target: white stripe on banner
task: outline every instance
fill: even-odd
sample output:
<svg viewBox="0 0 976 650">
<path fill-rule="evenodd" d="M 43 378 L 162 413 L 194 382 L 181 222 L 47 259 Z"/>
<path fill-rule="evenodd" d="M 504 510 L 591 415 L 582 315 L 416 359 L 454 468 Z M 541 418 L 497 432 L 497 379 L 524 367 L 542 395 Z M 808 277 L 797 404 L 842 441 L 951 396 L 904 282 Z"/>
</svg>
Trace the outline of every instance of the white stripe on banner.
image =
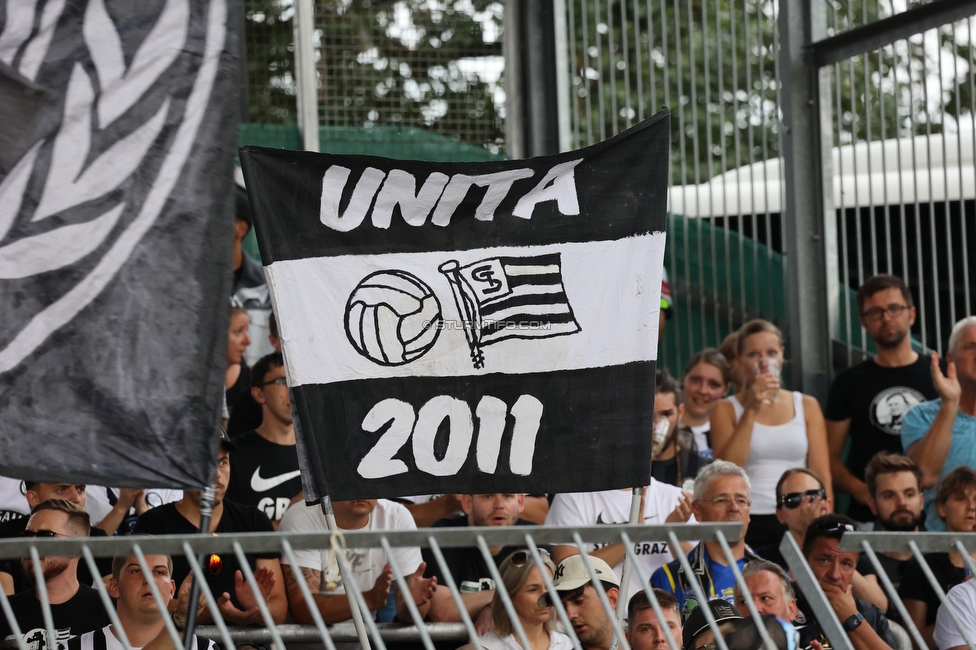
<svg viewBox="0 0 976 650">
<path fill-rule="evenodd" d="M 500 247 L 460 251 L 335 256 L 276 262 L 265 269 L 274 300 L 291 385 L 325 384 L 360 379 L 417 376 L 471 376 L 494 373 L 519 374 L 613 366 L 636 361 L 656 360 L 665 233 L 654 233 L 617 240 L 521 247 Z M 562 284 L 520 285 L 513 270 L 525 277 L 529 272 L 561 276 Z M 482 333 L 479 315 L 469 318 L 480 302 L 488 310 L 483 319 L 490 325 Z M 558 264 L 537 264 L 533 257 L 558 254 Z M 496 332 L 490 329 L 492 321 L 519 320 Z M 452 282 L 448 270 L 464 269 L 464 281 Z M 526 266 L 503 259 L 504 271 L 496 258 L 526 258 Z M 499 312 L 489 313 L 492 304 L 505 304 Z M 564 289 L 569 308 L 558 294 Z"/>
<path fill-rule="evenodd" d="M 559 272 L 559 267 L 555 265 L 547 265 L 543 266 L 533 265 L 506 265 L 504 268 L 506 274 L 512 276 L 535 275 L 557 273 Z"/>
</svg>

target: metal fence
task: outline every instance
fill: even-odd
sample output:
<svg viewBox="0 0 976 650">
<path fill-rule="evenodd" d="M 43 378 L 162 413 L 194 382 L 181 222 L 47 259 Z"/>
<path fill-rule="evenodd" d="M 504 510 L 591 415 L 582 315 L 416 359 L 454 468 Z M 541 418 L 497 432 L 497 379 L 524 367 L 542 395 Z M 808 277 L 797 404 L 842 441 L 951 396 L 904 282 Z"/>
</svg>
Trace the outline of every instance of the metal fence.
<svg viewBox="0 0 976 650">
<path fill-rule="evenodd" d="M 856 288 L 865 278 L 880 272 L 901 276 L 913 289 L 919 316 L 915 332 L 920 341 L 942 353 L 952 324 L 976 310 L 972 289 L 976 282 L 976 267 L 969 263 L 970 242 L 976 242 L 976 174 L 973 166 L 976 135 L 974 92 L 974 19 L 970 17 L 938 26 L 830 64 L 824 69 L 831 94 L 822 109 L 830 118 L 831 131 L 827 135 L 838 154 L 833 157 L 834 203 L 838 213 L 836 245 L 839 249 L 839 286 Z M 849 301 L 839 301 L 831 315 L 836 337 L 852 343 L 859 333 L 858 315 Z M 845 34 L 857 25 L 858 11 L 840 11 L 838 5 L 828 3 L 827 22 L 830 31 Z M 859 12 L 863 25 L 868 3 Z"/>
<path fill-rule="evenodd" d="M 202 535 L 100 539 L 51 539 L 7 540 L 0 542 L 0 558 L 32 557 L 39 586 L 37 593 L 44 614 L 48 638 L 54 638 L 54 625 L 38 559 L 47 556 L 81 556 L 96 576 L 95 556 L 135 555 L 145 575 L 151 574 L 145 556 L 160 554 L 185 554 L 216 624 L 196 632 L 214 638 L 228 647 L 243 641 L 263 643 L 280 648 L 291 642 L 319 642 L 329 650 L 335 650 L 336 642 L 359 640 L 363 647 L 385 648 L 388 642 L 419 641 L 430 650 L 435 642 L 461 642 L 479 637 L 440 549 L 454 547 L 479 548 L 497 585 L 503 584 L 488 546 L 525 546 L 541 573 L 563 629 L 571 637 L 575 650 L 582 648 L 538 550 L 544 544 L 571 543 L 581 551 L 606 616 L 612 621 L 614 639 L 620 649 L 631 650 L 621 625 L 584 551 L 586 542 L 621 542 L 659 622 L 666 620 L 635 553 L 635 542 L 668 540 L 675 548 L 684 540 L 718 543 L 733 571 L 737 585 L 754 620 L 759 613 L 734 559 L 728 540 L 738 537 L 740 523 L 687 525 L 603 525 L 580 528 L 518 527 L 467 528 L 406 531 L 349 531 L 315 534 L 289 534 L 272 533 L 207 536 Z M 392 547 L 428 546 L 440 563 L 443 576 L 462 617 L 462 624 L 426 624 L 409 601 L 412 625 L 375 624 L 343 548 L 384 548 L 400 591 L 407 592 L 408 568 L 400 567 L 392 557 Z M 294 572 L 305 601 L 316 623 L 312 626 L 274 625 L 244 553 L 277 552 L 293 566 L 298 566 L 294 551 L 311 548 L 335 550 L 352 611 L 361 618 L 354 627 L 347 624 L 326 627 L 301 572 Z M 877 558 L 877 552 L 913 552 L 947 612 L 971 649 L 976 623 L 951 606 L 922 554 L 928 552 L 960 552 L 971 572 L 976 573 L 970 554 L 976 552 L 976 535 L 943 533 L 847 533 L 839 544 L 842 550 L 864 551 L 873 562 L 891 598 L 891 607 L 901 613 L 909 634 L 917 642 L 922 639 Z M 235 554 L 262 612 L 264 627 L 229 628 L 222 619 L 214 595 L 206 586 L 206 574 L 198 557 L 204 554 Z M 780 549 L 823 632 L 834 648 L 848 650 L 852 645 L 791 534 L 785 535 Z M 524 648 L 529 646 L 512 601 L 504 588 L 496 591 L 515 629 L 515 637 Z M 29 650 L 11 611 L 8 597 L 0 593 L 0 605 L 14 632 L 19 650 Z M 680 555 L 681 568 L 694 590 L 699 603 L 708 602 L 686 556 Z M 95 586 L 117 632 L 122 627 L 106 589 L 99 580 Z M 706 616 L 720 650 L 729 650 L 712 615 L 705 609 Z M 166 631 L 176 648 L 183 645 L 171 618 L 165 617 Z M 166 604 L 153 580 L 147 581 L 158 607 L 165 612 Z M 768 648 L 775 647 L 762 624 L 757 630 Z M 667 633 L 670 648 L 677 650 L 681 642 Z M 126 650 L 132 649 L 123 631 L 118 638 Z"/>
<path fill-rule="evenodd" d="M 690 354 L 721 339 L 748 318 L 767 317 L 795 336 L 795 317 L 787 315 L 783 275 L 801 252 L 790 245 L 822 249 L 820 241 L 790 241 L 785 204 L 784 83 L 794 70 L 783 70 L 781 4 L 770 0 L 701 0 L 697 2 L 559 0 L 565 17 L 561 42 L 564 52 L 564 149 L 587 145 L 614 134 L 666 104 L 673 111 L 669 246 L 666 263 L 676 298 L 677 319 L 662 339 L 661 363 L 679 371 Z M 858 53 L 841 61 L 807 59 L 812 78 L 823 65 L 830 78 L 815 95 L 825 132 L 791 133 L 790 138 L 813 138 L 807 149 L 825 149 L 826 188 L 834 187 L 826 202 L 836 210 L 836 223 L 823 225 L 828 269 L 818 281 L 830 300 L 824 322 L 829 322 L 835 368 L 852 364 L 873 347 L 861 328 L 852 302 L 857 287 L 873 273 L 889 272 L 903 277 L 915 291 L 920 316 L 912 334 L 921 344 L 942 351 L 952 322 L 976 310 L 972 292 L 976 277 L 966 255 L 976 233 L 976 175 L 973 168 L 974 71 L 973 36 L 974 3 L 934 3 L 925 7 L 898 0 L 874 3 L 851 0 L 820 0 L 799 6 L 806 24 L 822 19 L 822 29 L 812 28 L 813 40 L 832 40 L 831 48 Z M 786 295 L 810 288 L 789 285 Z M 901 32 L 908 37 L 888 43 Z"/>
</svg>

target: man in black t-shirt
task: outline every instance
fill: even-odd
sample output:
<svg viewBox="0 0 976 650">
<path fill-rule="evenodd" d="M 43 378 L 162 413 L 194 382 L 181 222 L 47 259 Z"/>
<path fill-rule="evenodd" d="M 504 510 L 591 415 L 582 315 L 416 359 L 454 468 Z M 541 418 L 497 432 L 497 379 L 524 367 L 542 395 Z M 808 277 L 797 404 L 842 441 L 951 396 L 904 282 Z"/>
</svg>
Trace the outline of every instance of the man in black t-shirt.
<svg viewBox="0 0 976 650">
<path fill-rule="evenodd" d="M 243 626 L 264 623 L 251 590 L 244 580 L 234 553 L 220 555 L 212 554 L 202 568 L 207 574 L 207 583 L 217 599 L 225 622 Z M 235 503 L 224 499 L 230 472 L 229 452 L 237 448 L 223 436 L 218 457 L 218 468 L 214 502 L 209 529 L 211 533 L 269 532 L 273 530 L 270 520 L 256 508 Z M 175 534 L 193 534 L 199 532 L 201 492 L 186 491 L 182 500 L 154 508 L 139 517 L 134 532 L 154 535 Z M 283 623 L 287 615 L 287 602 L 279 558 L 276 554 L 247 554 L 250 566 L 263 593 L 264 599 L 275 623 Z M 184 557 L 175 556 L 172 578 L 180 587 L 190 572 L 189 564 Z M 204 610 L 200 617 L 201 624 L 211 622 L 209 610 Z"/>
<path fill-rule="evenodd" d="M 872 457 L 880 451 L 902 454 L 901 421 L 907 410 L 919 403 L 939 397 L 932 384 L 929 358 L 921 356 L 912 349 L 909 334 L 916 317 L 911 291 L 900 278 L 889 275 L 877 275 L 867 280 L 858 290 L 857 299 L 860 322 L 877 347 L 877 356 L 845 370 L 836 377 L 830 389 L 825 414 L 831 457 L 831 472 L 835 488 L 852 496 L 846 513 L 859 522 L 874 521 L 868 506 L 870 496 L 864 480 L 864 469 Z M 852 441 L 846 463 L 841 459 L 848 437 Z"/>
<path fill-rule="evenodd" d="M 227 494 L 228 500 L 256 507 L 265 513 L 276 528 L 287 507 L 303 496 L 289 393 L 285 377 L 285 370 L 281 353 L 274 353 L 261 358 L 251 370 L 252 387 L 251 396 L 261 406 L 263 419 L 259 428 L 234 438 L 237 450 L 231 453 L 231 473 Z"/>
<path fill-rule="evenodd" d="M 42 557 L 41 562 L 56 636 L 59 648 L 77 635 L 108 625 L 109 620 L 96 591 L 90 587 L 80 584 L 77 575 L 79 557 Z M 76 504 L 63 500 L 47 500 L 35 506 L 26 526 L 26 534 L 35 536 L 84 538 L 89 536 L 90 524 L 89 515 Z M 10 597 L 9 602 L 25 641 L 31 650 L 54 650 L 49 644 L 40 601 L 35 586 Z M 0 639 L 7 639 L 13 632 L 4 615 L 0 617 Z M 35 576 L 32 559 L 26 558 L 22 560 L 24 574 Z"/>
<path fill-rule="evenodd" d="M 889 532 L 910 532 L 924 530 L 923 494 L 921 488 L 922 471 L 908 456 L 880 451 L 868 464 L 865 470 L 865 480 L 870 493 L 869 505 L 873 514 L 877 517 L 877 530 Z M 909 560 L 912 556 L 912 552 L 876 552 L 883 569 L 897 591 Z M 877 570 L 867 557 L 862 556 L 857 570 L 865 576 L 877 575 Z M 900 623 L 900 616 L 893 604 L 892 594 L 886 592 L 889 602 L 887 615 Z M 879 580 L 879 586 L 884 589 L 883 583 Z"/>
<path fill-rule="evenodd" d="M 479 634 L 483 634 L 493 628 L 491 616 L 491 602 L 495 592 L 495 584 L 481 551 L 474 547 L 460 548 L 443 548 L 442 553 L 468 612 L 475 623 Z M 465 514 L 434 521 L 433 527 L 496 526 L 534 525 L 519 517 L 524 507 L 524 494 L 497 494 L 461 495 L 461 504 Z M 462 620 L 436 558 L 429 549 L 421 549 L 426 566 L 425 578 L 437 577 L 437 587 L 431 600 L 430 619 L 436 622 L 456 622 Z M 512 547 L 489 547 L 497 567 L 510 553 L 525 546 L 521 545 Z"/>
<path fill-rule="evenodd" d="M 25 498 L 28 504 L 32 508 L 45 501 L 55 499 L 69 501 L 83 510 L 86 508 L 87 486 L 83 484 L 51 483 L 25 481 Z M 24 591 L 33 583 L 33 578 L 29 579 L 24 575 L 19 560 L 0 560 L 0 577 L 13 582 L 14 592 Z M 8 521 L 0 526 L 0 538 L 14 538 L 20 536 L 26 528 L 27 518 Z M 86 562 L 79 562 L 77 572 L 79 583 L 91 587 L 94 583 L 94 579 Z M 111 571 L 112 557 L 95 557 L 96 563 L 99 569 L 99 579 L 107 577 Z M 90 526 L 89 537 L 106 537 L 107 533 L 99 527 Z"/>
</svg>

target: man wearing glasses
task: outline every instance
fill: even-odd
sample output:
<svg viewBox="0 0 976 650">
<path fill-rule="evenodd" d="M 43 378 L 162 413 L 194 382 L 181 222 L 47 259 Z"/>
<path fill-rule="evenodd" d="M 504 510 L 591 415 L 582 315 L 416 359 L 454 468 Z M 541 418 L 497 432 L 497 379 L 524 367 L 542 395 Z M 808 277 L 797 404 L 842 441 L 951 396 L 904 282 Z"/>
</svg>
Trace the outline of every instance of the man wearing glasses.
<svg viewBox="0 0 976 650">
<path fill-rule="evenodd" d="M 861 326 L 876 344 L 876 356 L 846 370 L 836 377 L 830 389 L 825 414 L 831 457 L 831 472 L 835 489 L 845 492 L 852 497 L 846 513 L 859 522 L 870 522 L 874 520 L 869 507 L 870 495 L 864 479 L 864 469 L 872 457 L 880 451 L 903 454 L 901 435 L 903 418 L 908 409 L 918 404 L 939 397 L 932 380 L 929 360 L 913 350 L 909 334 L 916 317 L 911 291 L 900 278 L 889 275 L 878 275 L 868 279 L 858 290 L 857 303 Z M 844 463 L 843 452 L 849 436 L 851 441 L 850 451 Z"/>
<path fill-rule="evenodd" d="M 812 572 L 823 590 L 827 600 L 848 636 L 855 650 L 886 650 L 896 647 L 887 619 L 878 607 L 868 602 L 855 598 L 852 583 L 859 557 L 858 551 L 839 551 L 839 542 L 844 533 L 857 531 L 854 520 L 844 515 L 828 514 L 813 521 L 808 527 L 802 550 Z M 797 591 L 798 618 L 814 624 L 822 630 L 801 591 Z"/>
<path fill-rule="evenodd" d="M 77 557 L 41 557 L 41 568 L 50 605 L 57 645 L 61 647 L 76 636 L 107 625 L 110 621 L 94 588 L 79 583 L 77 575 L 79 561 Z M 77 505 L 65 500 L 54 499 L 41 502 L 34 507 L 23 536 L 38 538 L 84 538 L 89 536 L 90 523 L 88 514 Z M 34 650 L 53 650 L 55 644 L 49 643 L 36 586 L 10 597 L 10 604 L 26 644 Z M 6 640 L 12 633 L 12 627 L 4 616 L 0 615 L 0 639 Z M 35 570 L 32 559 L 26 558 L 22 560 L 24 573 L 33 581 Z"/>
<path fill-rule="evenodd" d="M 233 439 L 237 449 L 231 453 L 231 475 L 226 498 L 232 501 L 256 507 L 266 513 L 276 529 L 287 507 L 302 497 L 303 493 L 290 400 L 282 354 L 273 353 L 261 358 L 251 370 L 252 386 L 250 394 L 261 407 L 263 416 L 262 424 L 255 430 L 242 434 Z"/>
<path fill-rule="evenodd" d="M 741 532 L 737 539 L 729 539 L 728 543 L 734 559 L 741 570 L 747 561 L 758 558 L 744 542 L 750 519 L 750 481 L 743 468 L 728 461 L 717 460 L 703 469 L 696 478 L 691 509 L 699 522 L 741 522 Z M 721 598 L 733 603 L 735 582 L 733 573 L 719 542 L 702 542 L 688 554 L 688 559 L 705 596 L 710 599 Z M 656 570 L 651 578 L 652 586 L 674 594 L 685 617 L 699 605 L 692 586 L 681 569 L 678 559 Z"/>
</svg>

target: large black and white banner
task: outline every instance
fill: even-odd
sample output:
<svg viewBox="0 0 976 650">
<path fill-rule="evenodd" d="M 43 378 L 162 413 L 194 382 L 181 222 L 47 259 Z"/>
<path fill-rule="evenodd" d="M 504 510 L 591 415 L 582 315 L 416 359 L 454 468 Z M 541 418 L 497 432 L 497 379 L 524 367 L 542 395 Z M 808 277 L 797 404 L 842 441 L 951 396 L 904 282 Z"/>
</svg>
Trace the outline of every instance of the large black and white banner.
<svg viewBox="0 0 976 650">
<path fill-rule="evenodd" d="M 466 164 L 407 162 L 361 156 L 335 156 L 245 147 L 241 154 L 259 242 L 277 317 L 307 457 L 306 498 L 313 501 L 327 494 L 336 499 L 456 492 L 559 492 L 645 485 L 649 479 L 655 364 L 663 261 L 668 161 L 668 115 L 665 111 L 626 132 L 585 150 L 529 160 Z"/>
<path fill-rule="evenodd" d="M 21 478 L 136 487 L 202 488 L 212 482 L 225 367 L 233 217 L 233 157 L 236 140 L 240 4 L 236 0 L 18 0 L 0 5 L 0 256 L 0 474 Z"/>
</svg>

